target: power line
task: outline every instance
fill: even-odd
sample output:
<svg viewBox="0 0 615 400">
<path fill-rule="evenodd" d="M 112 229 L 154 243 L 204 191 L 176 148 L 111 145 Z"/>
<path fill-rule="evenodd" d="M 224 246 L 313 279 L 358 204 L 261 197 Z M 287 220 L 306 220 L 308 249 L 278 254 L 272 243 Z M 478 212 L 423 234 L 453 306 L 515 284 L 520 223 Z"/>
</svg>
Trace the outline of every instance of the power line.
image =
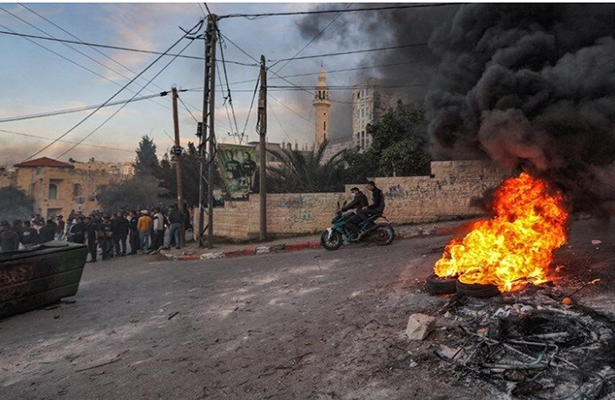
<svg viewBox="0 0 615 400">
<path fill-rule="evenodd" d="M 369 8 L 358 8 L 350 10 L 342 9 L 319 10 L 309 11 L 288 12 L 270 13 L 246 14 L 232 14 L 220 16 L 217 19 L 234 18 L 242 18 L 253 19 L 276 16 L 307 15 L 319 14 L 336 13 L 357 12 L 374 11 L 378 11 L 400 9 L 426 8 L 431 7 L 437 7 L 455 5 L 459 5 L 459 3 L 437 3 L 435 4 L 423 4 L 407 5 L 385 6 Z"/>
<path fill-rule="evenodd" d="M 56 158 L 58 159 L 74 149 L 76 147 L 95 133 L 116 115 L 125 107 L 142 91 L 177 59 L 177 57 L 174 57 L 157 73 L 140 89 L 138 91 L 129 101 L 124 104 L 110 116 L 91 132 L 83 138 L 76 144 L 71 147 L 65 151 Z M 179 53 L 180 54 L 184 52 L 194 41 L 190 41 Z"/>
<path fill-rule="evenodd" d="M 33 138 L 51 141 L 55 139 L 42 136 L 28 134 L 20 132 L 4 130 L 5 129 L 0 129 L 0 132 L 16 135 Z M 81 144 L 85 146 L 104 149 L 117 151 L 128 152 L 133 153 L 133 150 L 128 150 L 124 149 L 105 146 L 90 144 Z M 65 140 L 59 140 L 58 142 L 73 144 L 76 144 L 77 142 Z"/>
<path fill-rule="evenodd" d="M 300 54 L 310 45 L 316 40 L 335 22 L 342 16 L 343 12 L 340 12 L 320 31 L 303 47 L 290 59 L 286 61 L 287 62 L 275 71 L 278 73 L 290 63 L 294 59 Z M 346 8 L 345 11 L 351 7 L 353 3 L 349 3 Z M 274 64 L 268 68 L 273 68 L 277 63 Z"/>
<path fill-rule="evenodd" d="M 256 84 L 253 93 L 252 98 L 248 112 L 242 133 L 242 136 L 244 136 L 251 114 L 256 96 L 257 93 L 259 88 L 260 78 L 260 72 L 259 75 L 257 79 L 256 80 Z"/>
<path fill-rule="evenodd" d="M 410 44 L 377 48 L 366 49 L 349 51 L 343 52 L 329 53 L 313 55 L 303 56 L 290 58 L 275 60 L 268 60 L 277 63 L 288 60 L 291 61 L 307 59 L 347 55 L 364 53 L 382 51 L 392 50 L 405 48 L 420 47 L 428 45 L 427 41 L 422 43 Z"/>
<path fill-rule="evenodd" d="M 220 44 L 220 50 L 224 75 L 226 84 L 227 91 L 227 95 L 225 98 L 225 107 L 227 101 L 230 106 L 232 115 L 236 130 L 236 134 L 239 135 L 239 128 L 237 122 L 236 114 L 234 108 L 232 100 L 232 95 L 229 83 L 224 53 L 224 47 L 225 45 L 221 39 Z M 243 140 L 243 136 L 239 136 L 240 145 Z M 229 122 L 232 127 L 232 124 L 229 117 Z M 219 35 L 220 34 L 219 30 L 216 25 Z"/>
<path fill-rule="evenodd" d="M 199 123 L 200 121 L 195 117 L 187 106 L 179 95 L 177 97 L 180 101 L 180 102 L 186 110 L 195 121 L 195 122 Z M 173 138 L 172 140 L 174 140 Z"/>
<path fill-rule="evenodd" d="M 112 106 L 119 105 L 130 102 L 136 102 L 144 100 L 151 99 L 157 97 L 162 97 L 166 96 L 169 92 L 161 92 L 161 93 L 139 97 L 138 97 L 131 101 L 129 100 L 121 100 L 113 102 L 108 103 L 103 105 L 96 105 L 67 109 L 59 110 L 43 113 L 33 114 L 11 117 L 4 118 L 0 119 L 0 123 L 12 122 L 39 118 L 56 116 L 61 115 L 85 111 L 95 109 L 99 107 L 108 107 Z"/>
<path fill-rule="evenodd" d="M 125 51 L 173 57 L 176 56 L 180 58 L 199 60 L 203 61 L 204 57 L 199 56 L 183 55 L 168 53 L 164 53 L 140 49 L 130 48 L 120 46 L 108 45 L 86 42 L 82 42 L 64 39 L 56 39 L 48 37 L 27 34 L 19 33 L 10 29 L 3 25 L 0 25 L 5 31 L 0 30 L 0 34 L 15 36 L 26 38 L 51 41 L 81 45 Z M 227 63 L 253 67 L 257 67 L 260 65 L 254 64 L 249 64 L 230 60 L 226 60 Z"/>
<path fill-rule="evenodd" d="M 75 129 L 92 116 L 105 105 L 111 101 L 140 76 L 148 70 L 163 57 L 164 53 L 160 55 L 153 61 L 144 69 L 130 81 L 124 85 L 121 89 L 117 91 L 109 98 L 99 107 L 94 110 L 84 118 L 71 128 L 64 133 L 51 143 L 40 150 L 36 152 L 25 160 L 26 161 L 34 157 L 53 145 L 59 140 L 63 138 Z M 190 34 L 185 32 L 184 35 L 174 43 L 167 49 L 167 52 L 173 48 L 187 36 Z M 203 23 L 202 19 L 188 32 L 192 32 L 195 28 L 199 28 Z"/>
<path fill-rule="evenodd" d="M 22 3 L 19 3 L 21 6 L 58 29 L 72 37 L 80 42 L 86 44 L 83 40 L 54 22 L 30 8 Z M 123 68 L 127 70 L 134 75 L 138 74 L 134 70 L 110 56 L 93 46 L 88 46 L 89 48 Z M 86 55 L 89 58 L 106 68 L 111 70 L 124 78 L 129 80 L 130 78 L 126 76 L 115 70 L 111 69 L 107 66 L 98 62 L 98 61 Z M 154 83 L 151 84 L 162 91 L 165 91 L 166 89 Z M 154 103 L 165 107 L 166 109 L 171 110 L 171 108 L 155 101 L 153 101 Z M 65 45 L 82 54 L 83 53 L 71 46 Z M 51 37 L 52 36 L 36 27 L 34 28 L 46 34 Z M 152 93 L 156 93 L 152 90 L 148 89 Z M 172 100 L 166 98 L 170 101 Z"/>
<path fill-rule="evenodd" d="M 290 142 L 292 141 L 284 127 L 282 125 L 280 121 L 274 111 L 270 104 L 267 104 L 275 119 L 289 141 Z"/>
</svg>

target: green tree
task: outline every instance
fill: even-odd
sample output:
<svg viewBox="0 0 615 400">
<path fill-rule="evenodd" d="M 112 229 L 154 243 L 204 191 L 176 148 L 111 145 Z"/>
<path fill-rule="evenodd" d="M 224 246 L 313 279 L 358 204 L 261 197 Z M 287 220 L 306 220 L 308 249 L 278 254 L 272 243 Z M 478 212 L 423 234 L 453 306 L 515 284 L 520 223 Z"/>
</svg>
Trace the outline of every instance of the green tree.
<svg viewBox="0 0 615 400">
<path fill-rule="evenodd" d="M 342 156 L 346 169 L 343 180 L 347 183 L 362 183 L 369 177 L 384 176 L 408 176 L 428 173 L 430 158 L 428 151 L 428 141 L 426 135 L 426 128 L 427 122 L 423 111 L 405 107 L 400 100 L 395 107 L 386 112 L 380 121 L 367 126 L 367 131 L 372 137 L 372 144 L 367 151 L 361 152 L 357 149 L 346 150 Z"/>
<path fill-rule="evenodd" d="M 378 123 L 368 125 L 367 131 L 372 137 L 372 143 L 366 154 L 370 166 L 381 176 L 404 176 L 422 174 L 428 172 L 430 157 L 428 151 L 428 141 L 426 137 L 426 126 L 427 122 L 423 110 L 404 107 L 400 100 L 395 107 L 387 112 Z"/>
<path fill-rule="evenodd" d="M 343 176 L 344 171 L 343 164 L 340 158 L 341 153 L 336 154 L 324 164 L 323 159 L 328 142 L 324 141 L 315 151 L 305 152 L 294 150 L 282 149 L 282 152 L 271 152 L 282 159 L 282 165 L 268 168 L 267 187 L 269 192 L 276 193 L 303 193 L 344 191 Z"/>
<path fill-rule="evenodd" d="M 186 203 L 190 206 L 198 205 L 199 195 L 199 178 L 200 164 L 197 149 L 193 142 L 189 142 L 186 151 L 182 156 L 182 176 L 183 196 Z M 177 199 L 177 181 L 176 164 L 174 160 L 165 155 L 160 162 L 160 167 L 158 176 L 159 180 L 159 186 L 162 197 L 166 199 Z M 218 170 L 215 168 L 214 179 L 214 187 L 220 187 L 221 180 Z M 207 193 L 207 183 L 204 181 L 204 193 Z"/>
<path fill-rule="evenodd" d="M 160 165 L 156 153 L 156 146 L 152 138 L 147 135 L 144 135 L 139 143 L 139 147 L 136 149 L 135 172 L 136 176 L 143 176 L 147 175 L 152 176 L 157 176 Z"/>
<path fill-rule="evenodd" d="M 7 220 L 11 222 L 16 219 L 22 219 L 29 217 L 33 212 L 33 206 L 34 202 L 32 198 L 28 197 L 26 193 L 17 188 L 9 186 L 9 187 L 0 188 L 0 220 Z"/>
<path fill-rule="evenodd" d="M 140 207 L 146 207 L 158 204 L 158 197 L 159 193 L 156 179 L 151 176 L 135 176 L 130 179 L 99 186 L 98 189 L 97 199 L 102 208 L 107 211 L 130 210 L 134 210 Z"/>
</svg>

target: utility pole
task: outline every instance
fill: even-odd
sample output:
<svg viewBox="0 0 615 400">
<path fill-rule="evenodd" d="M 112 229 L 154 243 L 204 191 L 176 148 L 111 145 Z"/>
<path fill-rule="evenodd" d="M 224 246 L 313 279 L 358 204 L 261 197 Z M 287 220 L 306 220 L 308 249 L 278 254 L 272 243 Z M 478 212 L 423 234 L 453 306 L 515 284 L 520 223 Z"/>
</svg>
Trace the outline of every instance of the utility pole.
<svg viewBox="0 0 615 400">
<path fill-rule="evenodd" d="M 266 143 L 267 121 L 267 73 L 265 56 L 261 54 L 260 80 L 259 103 L 258 102 L 259 114 L 260 157 L 259 179 L 260 217 L 260 240 L 262 241 L 266 240 L 267 232 L 267 215 L 266 192 Z"/>
<path fill-rule="evenodd" d="M 213 226 L 213 185 L 215 146 L 214 117 L 215 111 L 215 51 L 217 38 L 216 19 L 216 15 L 210 15 L 207 20 L 207 24 L 205 36 L 205 62 L 204 85 L 203 108 L 201 126 L 201 133 L 199 137 L 200 163 L 199 206 L 199 246 L 203 248 L 204 244 L 203 236 L 205 232 L 204 225 L 204 191 L 203 184 L 205 169 L 205 161 L 207 161 L 208 172 L 207 183 L 208 187 L 207 200 L 208 209 L 207 242 L 207 247 L 212 248 Z M 204 153 L 207 149 L 207 155 Z"/>
<path fill-rule="evenodd" d="M 183 149 L 182 149 L 180 141 L 178 110 L 178 103 L 177 105 L 178 93 L 177 89 L 174 85 L 172 88 L 172 97 L 173 117 L 174 133 L 175 145 L 173 148 L 172 152 L 175 157 L 176 176 L 177 184 L 177 201 L 178 211 L 183 213 L 183 193 L 182 176 L 181 161 Z M 184 222 L 182 222 L 180 234 L 180 240 L 182 248 L 185 244 L 185 235 Z"/>
</svg>

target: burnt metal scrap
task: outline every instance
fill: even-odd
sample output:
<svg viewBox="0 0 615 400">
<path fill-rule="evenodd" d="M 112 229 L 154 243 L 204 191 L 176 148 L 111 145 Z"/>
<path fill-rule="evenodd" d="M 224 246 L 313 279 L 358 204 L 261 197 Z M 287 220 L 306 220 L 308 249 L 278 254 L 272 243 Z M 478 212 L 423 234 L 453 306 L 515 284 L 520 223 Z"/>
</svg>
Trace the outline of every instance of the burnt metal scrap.
<svg viewBox="0 0 615 400">
<path fill-rule="evenodd" d="M 592 311 L 563 306 L 551 293 L 515 294 L 488 300 L 469 298 L 458 299 L 448 307 L 449 314 L 456 322 L 456 328 L 436 353 L 439 358 L 447 363 L 450 372 L 471 385 L 478 384 L 476 380 L 489 382 L 497 392 L 519 399 L 581 400 L 602 399 L 615 391 L 615 372 L 610 366 L 614 349 L 615 324 L 606 317 Z"/>
</svg>

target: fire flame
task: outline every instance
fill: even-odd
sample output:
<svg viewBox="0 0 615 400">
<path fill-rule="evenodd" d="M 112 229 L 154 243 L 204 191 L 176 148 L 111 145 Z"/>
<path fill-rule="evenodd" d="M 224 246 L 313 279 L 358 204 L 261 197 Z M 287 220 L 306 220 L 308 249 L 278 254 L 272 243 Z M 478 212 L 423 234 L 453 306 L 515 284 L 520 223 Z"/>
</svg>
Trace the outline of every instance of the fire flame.
<svg viewBox="0 0 615 400">
<path fill-rule="evenodd" d="M 567 224 L 568 214 L 564 206 L 566 199 L 562 192 L 549 187 L 546 182 L 536 179 L 526 173 L 521 173 L 518 177 L 506 179 L 494 193 L 494 217 L 477 221 L 472 225 L 472 229 L 465 237 L 453 239 L 447 246 L 441 259 L 435 264 L 434 273 L 440 277 L 458 277 L 459 281 L 468 284 L 494 284 L 503 292 L 518 289 L 528 283 L 539 284 L 548 281 L 547 273 L 554 251 L 567 242 Z"/>
</svg>

